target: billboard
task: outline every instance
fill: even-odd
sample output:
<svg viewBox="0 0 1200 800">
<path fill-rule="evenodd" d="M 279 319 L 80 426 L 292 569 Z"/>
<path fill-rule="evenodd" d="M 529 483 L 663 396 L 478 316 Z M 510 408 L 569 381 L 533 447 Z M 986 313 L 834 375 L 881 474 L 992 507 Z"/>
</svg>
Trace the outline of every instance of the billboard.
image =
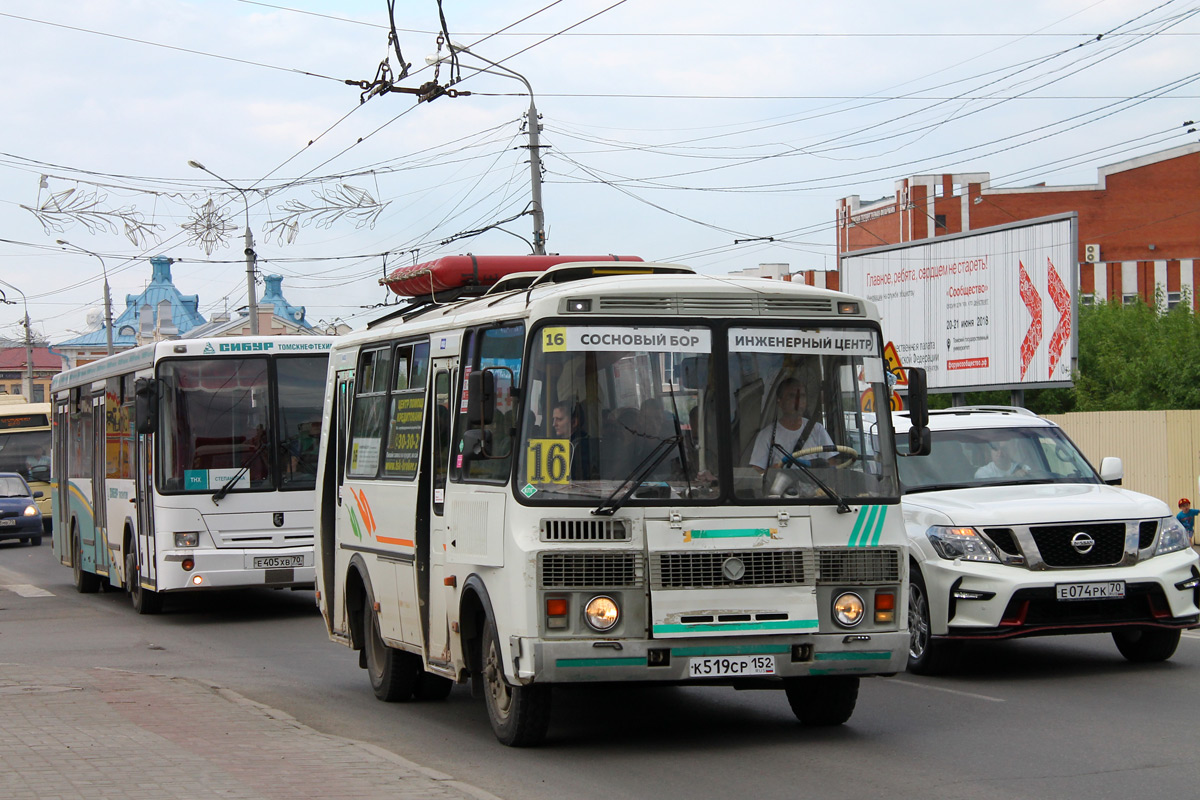
<svg viewBox="0 0 1200 800">
<path fill-rule="evenodd" d="M 842 289 L 878 303 L 885 337 L 894 343 L 903 366 L 926 367 L 930 389 L 949 391 L 1038 388 L 1071 385 L 1071 374 L 1077 355 L 1077 215 L 1069 213 L 927 240 L 840 254 L 839 269 Z"/>
</svg>

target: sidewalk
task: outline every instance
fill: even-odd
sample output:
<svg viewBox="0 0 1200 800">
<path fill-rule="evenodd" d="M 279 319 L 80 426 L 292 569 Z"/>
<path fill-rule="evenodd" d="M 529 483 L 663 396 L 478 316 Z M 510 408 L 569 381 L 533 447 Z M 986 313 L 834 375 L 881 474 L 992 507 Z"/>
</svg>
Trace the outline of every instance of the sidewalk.
<svg viewBox="0 0 1200 800">
<path fill-rule="evenodd" d="M 372 745 L 319 733 L 282 712 L 253 702 L 233 692 L 192 680 L 103 669 L 55 669 L 0 663 L 0 799 L 20 800 L 304 800 L 428 798 L 496 800 L 493 795 Z"/>
</svg>

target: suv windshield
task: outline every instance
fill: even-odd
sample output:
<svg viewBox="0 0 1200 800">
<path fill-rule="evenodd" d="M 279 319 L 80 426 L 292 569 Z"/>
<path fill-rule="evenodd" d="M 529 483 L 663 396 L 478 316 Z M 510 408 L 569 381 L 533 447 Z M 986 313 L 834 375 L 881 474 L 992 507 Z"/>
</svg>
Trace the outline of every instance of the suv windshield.
<svg viewBox="0 0 1200 800">
<path fill-rule="evenodd" d="M 932 453 L 927 457 L 903 458 L 899 460 L 900 479 L 906 493 L 985 486 L 1030 483 L 1101 483 L 1099 476 L 1061 429 L 1052 427 L 998 428 L 932 432 Z"/>
<path fill-rule="evenodd" d="M 862 412 L 886 394 L 879 336 L 868 328 L 783 329 L 760 327 L 711 328 L 700 326 L 659 327 L 562 325 L 536 330 L 527 378 L 516 489 L 532 502 L 590 501 L 610 509 L 622 503 L 712 501 L 732 495 L 738 502 L 784 498 L 806 503 L 825 504 L 898 496 L 890 418 Z M 717 356 L 728 350 L 728 371 L 717 371 Z"/>
</svg>

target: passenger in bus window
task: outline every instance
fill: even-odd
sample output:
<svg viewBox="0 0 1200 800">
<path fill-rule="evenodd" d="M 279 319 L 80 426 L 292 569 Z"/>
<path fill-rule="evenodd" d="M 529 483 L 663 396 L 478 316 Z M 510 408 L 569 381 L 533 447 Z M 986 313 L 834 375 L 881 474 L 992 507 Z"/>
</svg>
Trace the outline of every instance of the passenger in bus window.
<svg viewBox="0 0 1200 800">
<path fill-rule="evenodd" d="M 586 430 L 583 408 L 579 403 L 571 403 L 563 401 L 553 406 L 551 419 L 555 436 L 561 439 L 569 439 L 571 452 L 570 461 L 570 478 L 574 480 L 589 479 L 594 475 L 591 440 Z"/>
</svg>

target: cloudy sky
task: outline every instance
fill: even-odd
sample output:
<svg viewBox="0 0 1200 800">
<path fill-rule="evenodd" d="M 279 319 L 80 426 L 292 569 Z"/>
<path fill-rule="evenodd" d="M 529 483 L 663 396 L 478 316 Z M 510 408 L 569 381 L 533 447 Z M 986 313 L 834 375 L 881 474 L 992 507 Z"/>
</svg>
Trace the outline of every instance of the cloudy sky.
<svg viewBox="0 0 1200 800">
<path fill-rule="evenodd" d="M 438 0 L 394 1 L 399 52 L 413 66 L 397 86 L 413 88 L 435 80 L 462 93 L 426 103 L 402 92 L 359 98 L 385 58 L 396 79 L 399 57 L 388 45 L 388 1 L 112 0 L 7 0 L 0 8 L 0 282 L 10 305 L 0 305 L 0 336 L 19 338 L 23 291 L 35 331 L 59 342 L 86 329 L 88 312 L 102 308 L 102 261 L 117 315 L 150 278 L 149 255 L 169 255 L 177 287 L 198 296 L 205 316 L 247 303 L 241 233 L 248 213 L 262 274 L 283 274 L 285 296 L 308 309 L 308 319 L 363 326 L 389 298 L 377 281 L 385 270 L 454 253 L 530 253 L 530 177 L 523 118 L 529 104 L 522 82 L 472 56 L 432 69 L 441 26 Z M 543 127 L 544 204 L 550 253 L 629 253 L 718 273 L 778 261 L 799 269 L 835 269 L 833 222 L 837 199 L 854 194 L 871 201 L 892 193 L 895 180 L 915 174 L 988 171 L 995 186 L 1094 183 L 1097 167 L 1198 140 L 1184 123 L 1200 117 L 1200 3 L 1072 0 L 991 3 L 654 0 L 440 0 L 450 39 L 524 76 L 533 88 Z M 188 166 L 191 159 L 238 188 Z M 60 238 L 97 256 L 58 246 Z"/>
</svg>

